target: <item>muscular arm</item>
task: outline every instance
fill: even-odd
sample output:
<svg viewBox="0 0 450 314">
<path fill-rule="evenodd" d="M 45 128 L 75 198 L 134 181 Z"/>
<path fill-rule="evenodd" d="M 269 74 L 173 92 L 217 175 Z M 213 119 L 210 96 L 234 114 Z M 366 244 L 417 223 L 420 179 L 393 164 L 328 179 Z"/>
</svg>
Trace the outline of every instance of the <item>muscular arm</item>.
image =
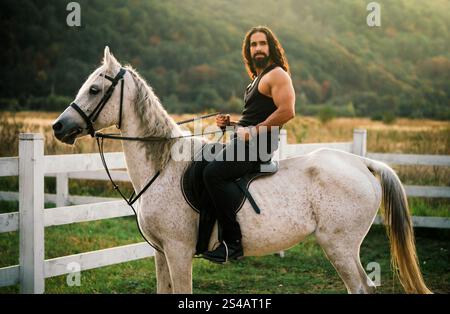
<svg viewBox="0 0 450 314">
<path fill-rule="evenodd" d="M 270 93 L 277 108 L 267 119 L 257 125 L 256 128 L 259 133 L 260 126 L 266 126 L 268 130 L 273 126 L 281 126 L 290 120 L 295 116 L 295 92 L 292 83 L 291 79 L 285 71 L 281 69 L 276 69 L 271 76 L 269 82 Z"/>
</svg>

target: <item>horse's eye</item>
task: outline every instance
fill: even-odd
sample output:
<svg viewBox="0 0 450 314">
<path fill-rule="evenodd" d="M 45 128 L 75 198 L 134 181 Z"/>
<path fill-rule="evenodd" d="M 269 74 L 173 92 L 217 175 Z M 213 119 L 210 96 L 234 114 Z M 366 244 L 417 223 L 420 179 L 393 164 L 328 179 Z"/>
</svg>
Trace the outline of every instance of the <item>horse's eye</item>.
<svg viewBox="0 0 450 314">
<path fill-rule="evenodd" d="M 95 95 L 99 93 L 100 89 L 96 86 L 91 86 L 89 90 L 89 93 L 93 95 Z"/>
</svg>

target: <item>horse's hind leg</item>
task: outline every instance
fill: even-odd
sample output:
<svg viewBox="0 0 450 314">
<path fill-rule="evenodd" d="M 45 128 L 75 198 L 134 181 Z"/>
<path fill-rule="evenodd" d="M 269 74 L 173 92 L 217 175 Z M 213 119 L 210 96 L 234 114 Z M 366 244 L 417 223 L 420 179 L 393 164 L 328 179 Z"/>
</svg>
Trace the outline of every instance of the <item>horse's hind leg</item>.
<svg viewBox="0 0 450 314">
<path fill-rule="evenodd" d="M 157 281 L 157 293 L 160 294 L 168 294 L 172 293 L 172 287 L 169 269 L 166 258 L 164 254 L 157 251 L 155 253 L 155 261 Z"/>
<path fill-rule="evenodd" d="M 346 286 L 348 293 L 372 293 L 374 288 L 369 285 L 371 282 L 367 276 L 360 262 L 359 255 L 359 248 L 362 238 L 358 238 L 353 235 L 342 236 L 338 234 L 328 234 L 320 231 L 316 231 L 316 236 L 319 243 L 324 250 L 328 258 L 336 270 Z"/>
</svg>

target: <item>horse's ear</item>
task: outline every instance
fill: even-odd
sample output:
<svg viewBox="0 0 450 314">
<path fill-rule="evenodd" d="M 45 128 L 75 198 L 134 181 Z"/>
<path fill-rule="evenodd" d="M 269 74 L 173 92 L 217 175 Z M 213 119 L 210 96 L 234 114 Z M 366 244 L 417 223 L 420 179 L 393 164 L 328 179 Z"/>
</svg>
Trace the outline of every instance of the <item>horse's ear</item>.
<svg viewBox="0 0 450 314">
<path fill-rule="evenodd" d="M 105 46 L 104 53 L 104 63 L 107 63 L 109 60 L 110 56 L 111 56 L 109 47 L 107 46 Z"/>
<path fill-rule="evenodd" d="M 118 61 L 115 58 L 110 51 L 109 47 L 107 46 L 105 46 L 104 53 L 104 58 L 103 63 L 107 65 L 109 67 L 112 65 L 119 65 Z"/>
</svg>

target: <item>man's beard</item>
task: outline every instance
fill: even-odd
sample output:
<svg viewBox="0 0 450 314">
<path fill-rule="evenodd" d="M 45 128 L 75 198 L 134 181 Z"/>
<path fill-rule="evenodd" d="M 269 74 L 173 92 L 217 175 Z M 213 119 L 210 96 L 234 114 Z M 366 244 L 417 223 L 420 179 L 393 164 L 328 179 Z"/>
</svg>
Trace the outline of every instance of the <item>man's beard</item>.
<svg viewBox="0 0 450 314">
<path fill-rule="evenodd" d="M 253 63 L 256 68 L 258 68 L 262 69 L 266 67 L 268 63 L 270 58 L 266 55 L 261 53 L 256 55 L 252 58 Z M 260 55 L 264 55 L 264 58 L 260 58 L 258 59 L 254 57 L 258 56 Z"/>
</svg>

